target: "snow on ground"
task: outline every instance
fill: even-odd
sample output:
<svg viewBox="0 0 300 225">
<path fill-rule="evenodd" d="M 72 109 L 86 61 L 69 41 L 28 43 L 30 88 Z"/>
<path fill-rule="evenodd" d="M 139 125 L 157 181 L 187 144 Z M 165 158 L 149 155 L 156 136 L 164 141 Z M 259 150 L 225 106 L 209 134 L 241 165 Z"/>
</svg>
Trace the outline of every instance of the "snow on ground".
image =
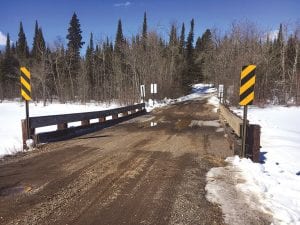
<svg viewBox="0 0 300 225">
<path fill-rule="evenodd" d="M 242 194 L 242 198 L 250 208 L 257 209 L 273 216 L 273 224 L 300 224 L 300 126 L 300 107 L 269 106 L 265 108 L 250 107 L 248 111 L 248 118 L 251 123 L 261 125 L 261 164 L 255 163 L 248 159 L 239 159 L 238 156 L 227 158 L 228 165 L 224 168 L 213 168 L 207 175 L 208 184 L 206 188 L 208 193 L 207 196 L 210 201 L 221 204 L 223 212 L 229 224 L 241 224 L 241 221 L 234 221 L 233 219 L 235 214 L 240 214 L 234 208 L 230 206 L 232 199 L 228 198 L 224 189 L 224 182 L 234 184 L 237 193 Z M 238 114 L 242 115 L 242 109 L 234 109 Z M 224 179 L 229 172 L 228 180 Z"/>
<path fill-rule="evenodd" d="M 0 121 L 0 157 L 7 154 L 12 154 L 18 151 L 22 150 L 21 123 L 21 119 L 25 119 L 25 107 L 24 103 L 18 102 L 13 102 L 5 101 L 0 104 L 0 110 L 1 114 Z M 110 108 L 115 108 L 120 107 L 116 104 L 109 105 L 103 104 L 95 105 L 97 104 L 84 104 L 86 105 L 78 104 L 50 104 L 44 107 L 41 103 L 37 104 L 30 102 L 30 116 L 38 116 L 51 115 L 73 113 L 93 111 L 98 111 Z M 50 126 L 46 127 L 37 129 L 37 132 L 56 130 L 56 126 Z M 70 123 L 69 126 L 74 126 L 78 125 L 78 123 Z"/>
</svg>

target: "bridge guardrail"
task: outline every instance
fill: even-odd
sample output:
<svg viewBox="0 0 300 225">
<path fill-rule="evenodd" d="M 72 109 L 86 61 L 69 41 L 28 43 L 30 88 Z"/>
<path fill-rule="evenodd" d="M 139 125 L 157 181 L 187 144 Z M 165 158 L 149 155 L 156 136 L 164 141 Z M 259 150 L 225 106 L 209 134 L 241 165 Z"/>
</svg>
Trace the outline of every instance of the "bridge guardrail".
<svg viewBox="0 0 300 225">
<path fill-rule="evenodd" d="M 30 134 L 29 136 L 34 140 L 35 144 L 46 142 L 50 142 L 68 139 L 99 130 L 103 128 L 108 127 L 127 120 L 146 113 L 145 107 L 145 103 L 140 103 L 142 104 L 138 104 L 119 108 L 100 111 L 80 113 L 65 114 L 57 115 L 31 117 L 29 117 Z M 35 129 L 41 127 L 50 126 L 53 125 L 57 125 L 57 130 L 55 131 L 40 133 L 36 134 Z M 26 148 L 27 129 L 26 120 L 21 120 L 22 126 L 23 147 Z M 68 123 L 72 122 L 81 122 L 81 126 L 73 127 L 68 127 Z M 99 119 L 98 123 L 89 123 L 93 119 Z M 109 116 L 113 117 L 109 121 L 105 118 Z"/>
</svg>

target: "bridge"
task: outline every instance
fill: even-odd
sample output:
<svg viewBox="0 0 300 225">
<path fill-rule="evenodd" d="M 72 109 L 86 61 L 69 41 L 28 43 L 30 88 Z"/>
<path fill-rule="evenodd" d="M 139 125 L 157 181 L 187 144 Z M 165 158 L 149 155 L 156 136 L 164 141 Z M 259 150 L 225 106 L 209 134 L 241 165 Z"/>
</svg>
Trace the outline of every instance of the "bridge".
<svg viewBox="0 0 300 225">
<path fill-rule="evenodd" d="M 224 130 L 219 122 L 219 115 L 207 101 L 207 97 L 178 103 L 154 110 L 150 113 L 128 120 L 114 126 L 108 127 L 99 131 L 59 142 L 55 142 L 42 146 L 39 150 L 28 153 L 21 157 L 13 157 L 0 163 L 0 224 L 106 224 L 220 224 L 224 224 L 222 213 L 219 207 L 207 201 L 205 197 L 206 174 L 210 168 L 224 165 L 223 158 L 233 155 L 233 151 L 225 137 Z"/>
</svg>

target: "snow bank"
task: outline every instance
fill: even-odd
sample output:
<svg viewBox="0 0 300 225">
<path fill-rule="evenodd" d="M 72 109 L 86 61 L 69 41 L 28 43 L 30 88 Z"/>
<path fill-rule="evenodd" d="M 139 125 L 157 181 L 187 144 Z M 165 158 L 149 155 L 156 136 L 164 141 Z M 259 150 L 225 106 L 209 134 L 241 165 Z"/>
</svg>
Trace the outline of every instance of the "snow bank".
<svg viewBox="0 0 300 225">
<path fill-rule="evenodd" d="M 226 196 L 222 196 L 222 191 L 218 193 L 214 190 L 222 188 L 222 182 L 219 178 L 223 176 L 230 171 L 230 176 L 237 192 L 243 194 L 246 203 L 249 207 L 254 206 L 262 212 L 269 213 L 273 215 L 274 224 L 300 224 L 300 122 L 299 118 L 300 112 L 300 107 L 279 107 L 271 106 L 267 108 L 250 107 L 248 113 L 248 117 L 251 123 L 259 124 L 262 126 L 261 133 L 261 159 L 263 164 L 254 163 L 248 159 L 240 159 L 237 157 L 232 157 L 225 160 L 230 164 L 225 168 L 213 168 L 207 175 L 208 185 L 206 186 L 208 199 L 213 202 L 221 204 L 223 211 L 227 218 L 231 218 L 232 212 L 228 212 L 225 208 L 229 208 Z M 234 109 L 237 113 L 242 114 L 242 109 Z M 243 182 L 238 182 L 238 180 L 243 180 Z"/>
<path fill-rule="evenodd" d="M 5 102 L 0 103 L 0 110 L 1 114 L 0 121 L 0 156 L 17 153 L 15 152 L 22 150 L 22 146 L 21 119 L 25 119 L 25 107 L 24 103 L 12 102 L 5 101 Z M 42 104 L 37 104 L 30 102 L 30 116 L 38 116 L 51 115 L 72 113 L 94 111 L 98 111 L 110 108 L 116 108 L 120 106 L 116 104 L 106 105 L 108 104 L 101 104 L 97 105 L 93 104 L 88 104 L 84 105 L 80 104 L 50 104 L 44 107 Z M 46 127 L 37 129 L 37 132 L 56 130 L 56 126 L 50 126 Z M 75 126 L 79 124 L 72 123 L 71 126 Z"/>
</svg>

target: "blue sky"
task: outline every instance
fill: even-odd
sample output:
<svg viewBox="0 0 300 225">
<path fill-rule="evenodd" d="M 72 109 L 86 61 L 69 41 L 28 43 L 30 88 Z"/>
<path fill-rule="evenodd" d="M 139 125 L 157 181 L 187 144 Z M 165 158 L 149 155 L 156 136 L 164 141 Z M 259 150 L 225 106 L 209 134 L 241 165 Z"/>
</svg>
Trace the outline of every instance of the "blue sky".
<svg viewBox="0 0 300 225">
<path fill-rule="evenodd" d="M 43 30 L 46 41 L 51 45 L 59 35 L 66 42 L 65 38 L 72 14 L 76 12 L 80 20 L 84 41 L 88 42 L 90 32 L 93 32 L 96 40 L 104 39 L 106 35 L 114 40 L 117 24 L 117 20 L 121 17 L 123 25 L 123 30 L 126 36 L 130 36 L 141 30 L 143 16 L 143 12 L 147 11 L 148 25 L 150 29 L 154 29 L 165 35 L 169 30 L 171 22 L 185 23 L 188 32 L 190 19 L 195 18 L 195 36 L 201 35 L 207 28 L 215 27 L 226 30 L 233 21 L 247 19 L 256 23 L 264 29 L 269 30 L 273 30 L 278 28 L 280 22 L 293 23 L 300 20 L 300 0 L 205 0 L 207 1 L 198 0 L 94 0 L 0 0 L 0 31 L 3 35 L 9 32 L 13 41 L 17 39 L 18 30 L 20 21 L 22 20 L 28 43 L 31 47 L 35 22 L 36 18 Z"/>
</svg>

